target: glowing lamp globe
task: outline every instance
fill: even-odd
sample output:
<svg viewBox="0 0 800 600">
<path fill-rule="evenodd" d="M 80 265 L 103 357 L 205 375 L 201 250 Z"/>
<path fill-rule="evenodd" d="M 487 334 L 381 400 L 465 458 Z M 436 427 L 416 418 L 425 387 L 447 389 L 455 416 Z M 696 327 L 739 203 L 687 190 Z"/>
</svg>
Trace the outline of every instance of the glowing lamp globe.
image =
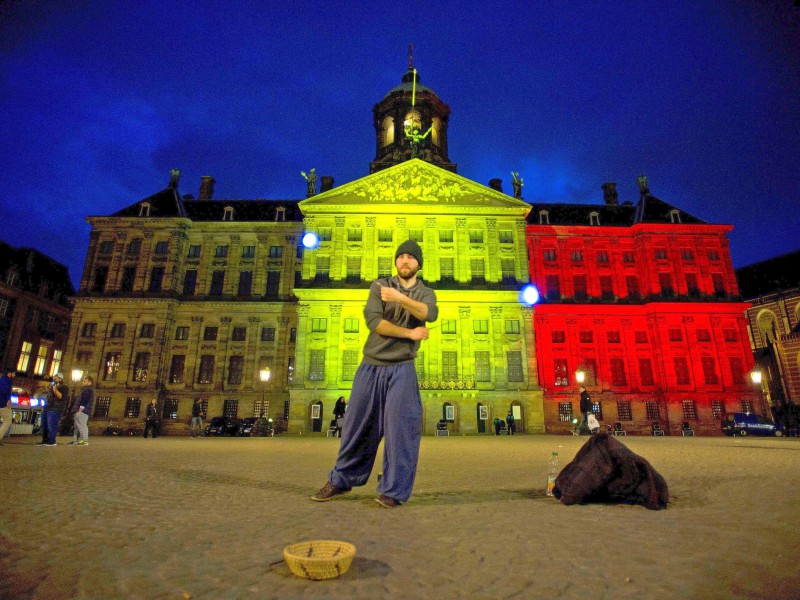
<svg viewBox="0 0 800 600">
<path fill-rule="evenodd" d="M 316 248 L 319 244 L 319 239 L 318 235 L 312 232 L 308 232 L 303 235 L 302 240 L 303 246 L 307 249 L 312 249 Z"/>
<path fill-rule="evenodd" d="M 523 287 L 520 293 L 521 302 L 531 306 L 535 304 L 539 301 L 540 297 L 538 290 L 535 285 L 528 285 Z"/>
</svg>

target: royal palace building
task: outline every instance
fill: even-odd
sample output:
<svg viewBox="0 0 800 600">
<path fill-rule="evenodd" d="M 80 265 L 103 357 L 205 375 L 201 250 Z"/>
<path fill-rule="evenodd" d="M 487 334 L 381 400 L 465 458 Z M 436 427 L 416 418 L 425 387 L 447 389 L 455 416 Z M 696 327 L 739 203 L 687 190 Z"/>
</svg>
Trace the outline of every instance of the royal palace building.
<svg viewBox="0 0 800 600">
<path fill-rule="evenodd" d="M 209 416 L 236 418 L 268 415 L 293 433 L 325 432 L 337 397 L 348 396 L 368 333 L 362 314 L 371 281 L 394 274 L 394 252 L 403 241 L 414 238 L 423 249 L 422 279 L 436 292 L 440 314 L 416 359 L 424 412 L 424 434 L 445 426 L 450 433 L 490 433 L 492 419 L 514 413 L 518 432 L 567 432 L 578 407 L 576 372 L 583 374 L 601 421 L 622 423 L 633 432 L 648 433 L 654 421 L 670 432 L 675 424 L 690 420 L 699 433 L 719 433 L 718 415 L 752 399 L 753 391 L 743 379 L 753 364 L 745 318 L 727 247 L 728 226 L 710 225 L 650 195 L 644 182 L 638 203 L 618 203 L 611 183 L 603 205 L 530 204 L 522 199 L 522 182 L 515 173 L 513 195 L 504 194 L 498 179 L 486 186 L 460 176 L 448 150 L 449 108 L 410 66 L 399 84 L 373 107 L 376 152 L 367 176 L 334 188 L 331 177 L 322 177 L 318 193 L 315 172 L 309 173 L 305 200 L 222 200 L 213 198 L 214 178 L 203 177 L 198 198 L 178 193 L 179 174 L 174 171 L 167 188 L 109 216 L 89 217 L 92 233 L 73 315 L 67 364 L 95 375 L 99 399 L 94 421 L 141 420 L 145 403 L 156 397 L 166 432 L 186 432 L 194 398 L 201 398 Z M 532 306 L 521 301 L 520 290 L 532 281 L 540 289 L 541 302 Z"/>
</svg>

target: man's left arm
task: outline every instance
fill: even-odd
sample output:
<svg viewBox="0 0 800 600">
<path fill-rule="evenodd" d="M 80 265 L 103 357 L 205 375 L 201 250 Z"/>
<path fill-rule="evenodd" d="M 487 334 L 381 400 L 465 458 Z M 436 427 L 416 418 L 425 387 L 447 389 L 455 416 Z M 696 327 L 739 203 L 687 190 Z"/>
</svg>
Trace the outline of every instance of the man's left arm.
<svg viewBox="0 0 800 600">
<path fill-rule="evenodd" d="M 392 287 L 386 286 L 380 288 L 381 298 L 384 302 L 394 302 L 400 305 L 412 315 L 421 321 L 435 321 L 438 316 L 438 311 L 435 296 L 431 290 L 429 299 L 426 294 L 426 302 L 414 300 Z"/>
</svg>

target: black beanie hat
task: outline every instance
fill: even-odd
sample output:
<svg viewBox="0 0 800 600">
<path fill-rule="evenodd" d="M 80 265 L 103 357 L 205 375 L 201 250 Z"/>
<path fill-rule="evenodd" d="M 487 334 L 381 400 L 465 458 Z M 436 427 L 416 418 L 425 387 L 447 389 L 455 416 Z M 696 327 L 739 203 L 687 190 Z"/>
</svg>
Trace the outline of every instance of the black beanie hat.
<svg viewBox="0 0 800 600">
<path fill-rule="evenodd" d="M 422 253 L 422 249 L 416 241 L 412 240 L 407 240 L 400 245 L 397 250 L 395 256 L 395 262 L 397 257 L 404 253 L 413 256 L 418 262 L 421 269 L 423 264 Z"/>
</svg>

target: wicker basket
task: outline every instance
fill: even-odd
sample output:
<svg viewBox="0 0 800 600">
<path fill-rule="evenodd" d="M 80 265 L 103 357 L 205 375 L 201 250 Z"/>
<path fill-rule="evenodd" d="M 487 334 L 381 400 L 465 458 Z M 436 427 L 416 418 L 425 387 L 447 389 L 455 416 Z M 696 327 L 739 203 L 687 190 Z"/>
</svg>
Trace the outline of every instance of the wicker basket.
<svg viewBox="0 0 800 600">
<path fill-rule="evenodd" d="M 328 540 L 315 540 L 289 545 L 284 550 L 284 558 L 290 569 L 295 575 L 312 580 L 320 580 L 338 577 L 348 570 L 356 551 L 355 546 L 347 542 Z"/>
</svg>

